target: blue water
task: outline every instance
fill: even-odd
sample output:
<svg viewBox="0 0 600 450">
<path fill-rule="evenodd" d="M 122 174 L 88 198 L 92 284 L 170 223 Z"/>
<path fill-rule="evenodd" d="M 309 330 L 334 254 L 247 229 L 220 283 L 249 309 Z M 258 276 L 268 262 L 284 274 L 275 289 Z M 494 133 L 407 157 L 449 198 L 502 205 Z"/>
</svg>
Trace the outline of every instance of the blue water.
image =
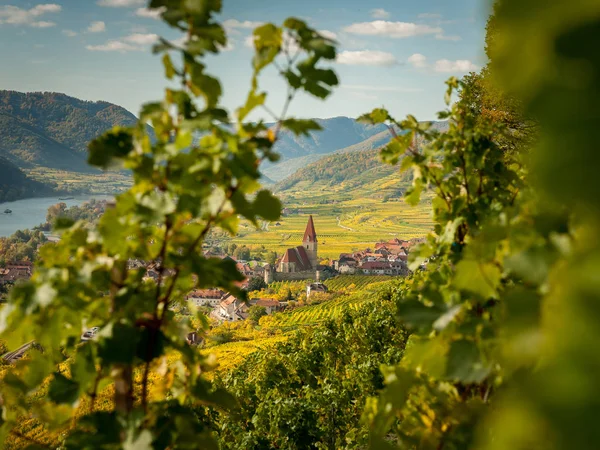
<svg viewBox="0 0 600 450">
<path fill-rule="evenodd" d="M 11 236 L 16 230 L 30 229 L 45 222 L 46 213 L 49 207 L 57 203 L 63 202 L 69 206 L 79 205 L 93 198 L 98 200 L 114 198 L 110 196 L 94 195 L 92 196 L 76 196 L 70 200 L 58 200 L 58 197 L 52 197 L 34 198 L 19 200 L 12 202 L 0 203 L 0 237 Z M 6 209 L 12 210 L 12 214 L 3 214 Z"/>
</svg>

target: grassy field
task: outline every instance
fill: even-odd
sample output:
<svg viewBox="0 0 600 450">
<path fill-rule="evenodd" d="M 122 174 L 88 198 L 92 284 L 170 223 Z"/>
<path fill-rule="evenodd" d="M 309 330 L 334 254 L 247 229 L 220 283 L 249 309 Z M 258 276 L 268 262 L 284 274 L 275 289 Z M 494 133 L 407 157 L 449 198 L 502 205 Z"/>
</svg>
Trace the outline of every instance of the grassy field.
<svg viewBox="0 0 600 450">
<path fill-rule="evenodd" d="M 117 194 L 123 192 L 131 186 L 132 182 L 131 176 L 121 172 L 116 172 L 112 171 L 108 172 L 86 173 L 75 172 L 46 168 L 36 168 L 29 170 L 25 170 L 28 176 L 38 181 L 48 183 L 55 183 L 59 190 L 90 194 Z"/>
<path fill-rule="evenodd" d="M 337 258 L 340 253 L 372 247 L 376 242 L 395 238 L 408 239 L 426 236 L 432 228 L 430 197 L 425 197 L 421 203 L 415 207 L 408 205 L 403 198 L 396 197 L 385 201 L 385 197 L 407 186 L 407 182 L 402 180 L 394 173 L 382 178 L 376 178 L 356 188 L 342 184 L 338 186 L 327 186 L 319 184 L 312 187 L 303 182 L 298 184 L 291 190 L 277 193 L 287 208 L 298 211 L 298 213 L 284 216 L 280 220 L 258 230 L 249 223 L 242 223 L 238 236 L 232 239 L 236 244 L 252 247 L 262 245 L 281 254 L 288 248 L 300 245 L 309 214 L 313 215 L 319 242 L 319 256 L 323 258 Z"/>
</svg>

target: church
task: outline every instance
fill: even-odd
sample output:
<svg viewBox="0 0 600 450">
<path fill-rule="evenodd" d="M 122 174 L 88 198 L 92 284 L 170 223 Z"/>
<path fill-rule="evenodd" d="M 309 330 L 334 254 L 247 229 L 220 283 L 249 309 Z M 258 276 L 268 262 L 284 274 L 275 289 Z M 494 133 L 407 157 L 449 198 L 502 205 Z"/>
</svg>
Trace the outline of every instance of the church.
<svg viewBox="0 0 600 450">
<path fill-rule="evenodd" d="M 310 215 L 308 221 L 301 245 L 296 247 L 287 249 L 278 264 L 276 270 L 270 265 L 265 266 L 265 281 L 267 284 L 275 281 L 294 280 L 315 279 L 319 279 L 318 268 L 318 247 L 317 236 L 312 215 Z"/>
</svg>

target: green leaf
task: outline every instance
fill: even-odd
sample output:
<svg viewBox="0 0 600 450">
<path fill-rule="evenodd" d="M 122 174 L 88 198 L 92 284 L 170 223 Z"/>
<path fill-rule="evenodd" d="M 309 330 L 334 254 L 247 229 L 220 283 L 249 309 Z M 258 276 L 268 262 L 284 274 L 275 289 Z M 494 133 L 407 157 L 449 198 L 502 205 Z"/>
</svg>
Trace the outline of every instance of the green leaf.
<svg viewBox="0 0 600 450">
<path fill-rule="evenodd" d="M 256 214 L 267 220 L 273 221 L 279 219 L 281 215 L 281 211 L 282 207 L 280 200 L 276 197 L 271 194 L 267 189 L 259 191 L 253 204 Z"/>
<path fill-rule="evenodd" d="M 454 381 L 459 381 L 465 383 L 481 383 L 487 377 L 490 372 L 490 368 L 483 364 L 479 350 L 473 341 L 463 339 L 452 342 L 448 356 L 446 371 L 446 377 Z"/>
<path fill-rule="evenodd" d="M 244 106 L 238 109 L 238 120 L 240 123 L 246 118 L 248 114 L 252 111 L 258 106 L 263 105 L 266 99 L 266 93 L 257 93 L 253 90 L 249 92 L 246 102 Z"/>
<path fill-rule="evenodd" d="M 493 263 L 487 262 L 483 262 L 471 259 L 464 259 L 457 264 L 453 284 L 459 289 L 479 295 L 481 298 L 485 299 L 497 296 L 497 289 L 500 283 L 502 274 L 500 268 Z"/>
<path fill-rule="evenodd" d="M 98 355 L 102 360 L 104 365 L 115 364 L 132 364 L 136 355 L 140 336 L 138 331 L 134 327 L 124 324 L 117 323 L 105 331 L 109 335 L 100 339 L 98 347 Z M 102 335 L 105 334 L 104 329 Z"/>
<path fill-rule="evenodd" d="M 48 397 L 54 402 L 60 404 L 64 403 L 73 404 L 78 400 L 79 394 L 79 384 L 72 380 L 57 372 L 50 383 L 48 390 Z"/>
<path fill-rule="evenodd" d="M 90 142 L 88 146 L 89 153 L 88 158 L 88 163 L 105 169 L 121 164 L 116 160 L 121 160 L 127 156 L 133 149 L 133 139 L 131 130 L 116 127 Z"/>
<path fill-rule="evenodd" d="M 168 53 L 165 53 L 162 59 L 163 64 L 165 71 L 165 75 L 168 79 L 172 79 L 177 73 L 177 72 L 174 66 Z"/>
<path fill-rule="evenodd" d="M 295 135 L 299 136 L 303 135 L 306 136 L 310 136 L 310 131 L 317 131 L 323 129 L 318 123 L 313 120 L 304 120 L 294 119 L 290 118 L 283 121 L 282 126 L 293 132 Z"/>
</svg>

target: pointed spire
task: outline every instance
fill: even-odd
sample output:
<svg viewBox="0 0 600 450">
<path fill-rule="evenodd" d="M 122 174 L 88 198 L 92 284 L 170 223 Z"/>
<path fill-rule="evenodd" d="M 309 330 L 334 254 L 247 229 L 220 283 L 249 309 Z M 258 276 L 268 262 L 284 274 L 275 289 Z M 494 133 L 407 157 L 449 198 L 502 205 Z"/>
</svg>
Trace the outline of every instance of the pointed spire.
<svg viewBox="0 0 600 450">
<path fill-rule="evenodd" d="M 303 240 L 303 242 L 315 242 L 317 241 L 317 237 L 315 229 L 312 215 L 310 215 L 304 235 Z"/>
</svg>

